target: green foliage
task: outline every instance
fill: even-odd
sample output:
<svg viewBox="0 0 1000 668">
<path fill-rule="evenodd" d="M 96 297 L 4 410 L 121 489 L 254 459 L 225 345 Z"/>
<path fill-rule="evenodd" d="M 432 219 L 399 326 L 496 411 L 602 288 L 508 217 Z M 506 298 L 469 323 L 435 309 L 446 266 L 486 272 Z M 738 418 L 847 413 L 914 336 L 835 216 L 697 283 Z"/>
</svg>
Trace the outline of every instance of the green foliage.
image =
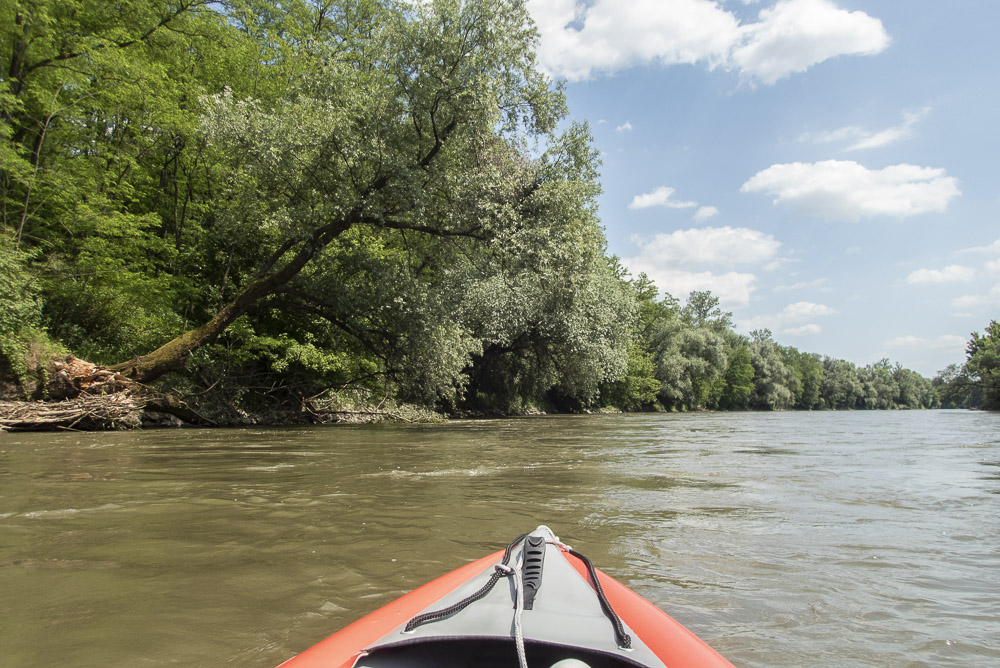
<svg viewBox="0 0 1000 668">
<path fill-rule="evenodd" d="M 597 211 L 599 157 L 586 124 L 566 123 L 566 97 L 534 64 L 535 31 L 524 2 L 475 0 L 399 3 L 388 0 L 308 1 L 237 0 L 220 6 L 195 0 L 40 0 L 30 3 L 0 0 L 0 353 L 15 376 L 27 379 L 44 367 L 38 360 L 63 346 L 97 363 L 131 360 L 214 322 L 170 386 L 233 421 L 272 409 L 294 409 L 318 396 L 363 395 L 449 408 L 613 405 L 628 410 L 929 406 L 936 400 L 925 380 L 903 369 L 875 366 L 863 368 L 778 346 L 765 331 L 743 340 L 711 292 L 692 292 L 683 306 L 642 275 L 632 280 L 607 250 Z M 990 329 L 962 374 L 986 389 L 996 366 Z"/>
<path fill-rule="evenodd" d="M 0 340 L 12 337 L 24 329 L 38 326 L 41 318 L 41 303 L 38 287 L 32 275 L 26 267 L 31 255 L 18 248 L 9 232 L 0 231 Z"/>
<path fill-rule="evenodd" d="M 857 366 L 847 361 L 828 358 L 823 359 L 823 379 L 820 386 L 821 407 L 833 409 L 855 409 L 863 395 L 863 388 L 857 374 Z"/>
<path fill-rule="evenodd" d="M 975 408 L 982 405 L 982 389 L 970 372 L 966 364 L 956 364 L 950 365 L 943 370 L 932 380 L 932 384 L 942 408 Z"/>
<path fill-rule="evenodd" d="M 663 384 L 655 378 L 655 369 L 652 355 L 646 352 L 636 343 L 629 348 L 629 357 L 625 377 L 607 384 L 602 390 L 602 403 L 627 411 L 653 410 L 656 406 L 657 396 Z"/>
<path fill-rule="evenodd" d="M 795 395 L 795 409 L 810 410 L 820 406 L 821 397 L 820 392 L 823 375 L 823 366 L 819 355 L 799 351 L 791 347 L 783 347 L 782 353 L 785 364 L 793 369 L 796 379 L 795 387 L 799 388 Z"/>
<path fill-rule="evenodd" d="M 796 394 L 800 392 L 800 381 L 790 366 L 785 363 L 785 357 L 780 346 L 770 338 L 770 332 L 760 332 L 749 345 L 754 374 L 753 378 L 754 390 L 749 399 L 750 407 L 760 410 L 784 410 L 794 407 Z"/>
<path fill-rule="evenodd" d="M 723 378 L 719 401 L 719 407 L 728 410 L 746 410 L 749 406 L 749 401 L 754 391 L 754 380 L 755 370 L 752 362 L 750 350 L 747 345 L 739 345 L 729 356 L 727 368 Z"/>
<path fill-rule="evenodd" d="M 989 410 L 1000 410 L 1000 322 L 992 319 L 982 334 L 974 332 L 967 346 L 967 360 L 966 365 L 968 375 L 974 379 L 982 394 L 981 406 Z"/>
<path fill-rule="evenodd" d="M 708 291 L 692 291 L 689 296 L 686 304 L 680 313 L 685 322 L 694 328 L 708 327 L 722 333 L 733 328 L 732 313 L 723 312 L 719 306 L 720 300 Z"/>
<path fill-rule="evenodd" d="M 718 392 L 718 382 L 727 368 L 727 349 L 724 336 L 712 325 L 696 326 L 683 319 L 676 318 L 659 322 L 654 329 L 651 338 L 651 347 L 654 357 L 657 378 L 662 384 L 659 397 L 664 406 L 676 409 L 681 408 L 690 410 L 709 407 L 716 399 Z"/>
<path fill-rule="evenodd" d="M 40 334 L 37 330 L 41 315 L 41 302 L 34 279 L 25 266 L 30 256 L 16 248 L 10 233 L 0 232 L 0 384 L 16 385 L 21 391 L 29 389 L 30 377 L 34 366 L 31 353 L 33 341 L 38 339 Z"/>
</svg>

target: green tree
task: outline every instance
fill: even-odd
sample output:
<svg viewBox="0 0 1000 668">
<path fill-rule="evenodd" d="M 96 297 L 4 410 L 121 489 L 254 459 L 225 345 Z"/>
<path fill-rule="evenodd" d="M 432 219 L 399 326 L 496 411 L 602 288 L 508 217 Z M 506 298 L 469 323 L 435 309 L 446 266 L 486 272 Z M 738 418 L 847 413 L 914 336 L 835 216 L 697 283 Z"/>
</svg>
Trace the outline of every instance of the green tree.
<svg viewBox="0 0 1000 668">
<path fill-rule="evenodd" d="M 793 407 L 799 382 L 792 368 L 785 364 L 781 348 L 772 338 L 770 330 L 758 330 L 751 333 L 752 340 L 749 347 L 750 356 L 754 371 L 753 378 L 753 392 L 749 398 L 750 407 L 762 410 L 783 410 Z"/>
<path fill-rule="evenodd" d="M 526 169 L 525 148 L 530 141 L 558 143 L 552 129 L 565 112 L 564 98 L 534 69 L 533 48 L 536 36 L 523 2 L 440 2 L 407 6 L 359 1 L 335 4 L 337 11 L 304 3 L 292 5 L 304 23 L 324 26 L 307 41 L 286 29 L 296 16 L 289 10 L 253 11 L 250 3 L 236 8 L 231 21 L 259 44 L 275 43 L 266 66 L 294 72 L 280 102 L 269 96 L 266 86 L 243 87 L 214 97 L 203 121 L 214 160 L 226 159 L 229 174 L 216 195 L 213 234 L 232 241 L 215 256 L 224 261 L 216 310 L 209 301 L 194 306 L 187 317 L 203 322 L 155 350 L 116 366 L 119 371 L 145 381 L 181 367 L 193 351 L 216 338 L 239 317 L 287 286 L 342 233 L 356 227 L 492 241 L 510 241 L 532 215 L 525 209 L 542 198 L 543 170 Z M 106 63 L 110 73 L 136 82 L 136 88 L 159 89 L 118 69 L 147 64 L 128 49 L 190 34 L 205 36 L 210 26 L 223 26 L 218 16 L 197 25 L 175 23 L 204 13 L 204 4 L 190 2 L 173 5 L 138 4 L 126 35 L 102 21 L 115 13 L 95 6 L 77 16 L 102 17 L 72 30 L 72 16 L 37 17 L 39 24 L 54 25 L 49 46 L 17 70 L 61 75 L 70 68 L 47 67 L 52 62 Z M 82 238 L 102 241 L 82 254 L 97 259 L 119 258 L 106 245 L 126 239 L 136 255 L 124 265 L 99 264 L 87 269 L 96 276 L 122 276 L 122 267 L 138 271 L 125 282 L 139 285 L 158 268 L 135 265 L 139 257 L 170 260 L 166 239 L 150 233 L 160 222 L 149 213 L 132 214 L 105 203 L 108 196 L 122 200 L 120 176 L 136 169 L 121 156 L 109 155 L 112 170 L 84 170 L 114 180 L 85 200 L 89 211 L 117 208 L 113 216 L 76 215 L 82 226 L 98 220 L 101 228 Z M 47 98 L 41 92 L 31 97 L 38 109 L 13 132 L 14 144 L 30 148 L 39 142 L 52 109 L 77 108 L 100 91 L 36 79 L 37 90 L 58 91 L 68 99 L 40 107 Z M 139 304 L 175 302 L 181 285 L 157 296 L 158 282 L 142 294 L 130 293 L 125 301 Z M 102 121 L 101 127 L 141 134 L 142 124 L 112 121 Z M 30 184 L 19 181 L 5 201 L 17 201 Z M 184 324 L 174 314 L 152 336 Z M 110 86 L 116 96 L 142 98 L 125 88 Z M 88 87 L 102 78 L 85 71 L 81 79 Z M 101 310 L 115 310 L 113 300 L 98 305 Z M 185 90 L 192 106 L 199 91 Z M 66 13 L 71 3 L 51 5 Z M 58 216 L 38 216 L 46 224 Z"/>
<path fill-rule="evenodd" d="M 950 365 L 938 373 L 932 381 L 932 385 L 943 408 L 972 408 L 981 405 L 982 397 L 981 391 L 975 379 L 971 377 L 966 365 L 954 363 Z"/>
<path fill-rule="evenodd" d="M 939 406 L 939 401 L 931 381 L 914 371 L 903 367 L 897 363 L 893 369 L 892 374 L 898 393 L 895 399 L 895 404 L 900 407 L 917 409 L 926 408 L 933 408 Z"/>
<path fill-rule="evenodd" d="M 795 395 L 795 409 L 810 410 L 818 407 L 820 403 L 820 388 L 823 376 L 823 367 L 819 356 L 813 353 L 806 353 L 799 351 L 793 347 L 782 347 L 782 353 L 785 364 L 792 369 L 797 381 L 795 385 L 798 389 Z"/>
<path fill-rule="evenodd" d="M 719 305 L 721 300 L 707 291 L 692 291 L 689 295 L 687 302 L 680 312 L 683 319 L 693 327 L 709 327 L 719 332 L 722 332 L 733 329 L 732 312 L 724 312 Z"/>
<path fill-rule="evenodd" d="M 821 407 L 833 409 L 856 409 L 863 396 L 863 387 L 858 377 L 857 368 L 852 362 L 825 357 L 823 361 L 823 379 L 820 385 L 820 391 Z"/>
<path fill-rule="evenodd" d="M 29 332 L 36 329 L 40 323 L 41 304 L 34 278 L 25 268 L 27 258 L 25 253 L 16 248 L 10 232 L 0 230 L 0 381 L 13 382 L 22 387 L 26 384 L 28 369 L 26 340 Z"/>
<path fill-rule="evenodd" d="M 625 377 L 607 384 L 601 393 L 604 404 L 616 407 L 624 411 L 633 411 L 650 410 L 655 406 L 658 394 L 662 386 L 661 382 L 655 378 L 655 370 L 653 356 L 636 343 L 629 348 L 629 357 Z"/>
<path fill-rule="evenodd" d="M 752 363 L 749 345 L 743 344 L 732 350 L 728 357 L 728 363 L 723 379 L 723 384 L 720 395 L 719 407 L 728 410 L 746 410 L 749 406 L 749 401 L 754 391 L 754 367 Z"/>
<path fill-rule="evenodd" d="M 857 370 L 857 374 L 862 386 L 861 407 L 872 409 L 885 409 L 896 408 L 900 393 L 900 387 L 889 359 L 883 359 L 878 362 Z"/>
<path fill-rule="evenodd" d="M 638 313 L 637 336 L 647 348 L 656 328 L 659 324 L 679 317 L 681 308 L 678 300 L 666 292 L 661 299 L 659 289 L 645 273 L 641 273 L 638 277 L 631 281 L 638 305 Z"/>
<path fill-rule="evenodd" d="M 974 379 L 980 390 L 982 399 L 982 407 L 991 410 L 1000 410 L 1000 322 L 992 319 L 982 334 L 974 331 L 966 348 L 967 354 L 967 360 L 966 365 L 969 375 Z"/>
<path fill-rule="evenodd" d="M 657 379 L 662 383 L 660 397 L 663 404 L 670 407 L 694 409 L 708 406 L 727 367 L 726 344 L 722 334 L 709 327 L 694 328 L 678 318 L 659 323 L 654 333 L 651 342 Z"/>
<path fill-rule="evenodd" d="M 210 226 L 214 212 L 212 187 L 219 174 L 199 127 L 202 97 L 229 86 L 241 91 L 252 87 L 240 73 L 252 71 L 244 36 L 204 0 L 137 0 L 124 5 L 104 0 L 41 0 L 29 3 L 5 2 L 0 9 L 0 48 L 9 64 L 0 84 L 0 105 L 5 133 L 0 150 L 0 197 L 3 225 L 14 234 L 14 244 L 42 250 L 31 265 L 44 298 L 43 321 L 51 333 L 98 362 L 106 362 L 149 349 L 180 331 L 201 293 L 210 292 L 209 275 L 217 276 Z"/>
</svg>

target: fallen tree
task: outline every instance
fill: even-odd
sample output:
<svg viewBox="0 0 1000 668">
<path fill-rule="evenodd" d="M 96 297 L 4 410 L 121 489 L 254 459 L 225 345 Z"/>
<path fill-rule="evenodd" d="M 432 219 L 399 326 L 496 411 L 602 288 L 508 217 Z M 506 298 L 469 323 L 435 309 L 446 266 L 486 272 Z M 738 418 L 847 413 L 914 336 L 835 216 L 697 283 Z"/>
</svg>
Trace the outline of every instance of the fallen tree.
<svg viewBox="0 0 1000 668">
<path fill-rule="evenodd" d="M 188 424 L 200 426 L 217 426 L 215 422 L 194 411 L 179 397 L 136 382 L 111 369 L 69 355 L 59 359 L 52 360 L 47 374 L 48 382 L 34 393 L 43 397 L 32 401 L 0 401 L 0 430 L 39 431 L 67 429 L 92 430 L 112 430 L 140 427 L 143 413 L 153 411 L 171 415 Z"/>
</svg>

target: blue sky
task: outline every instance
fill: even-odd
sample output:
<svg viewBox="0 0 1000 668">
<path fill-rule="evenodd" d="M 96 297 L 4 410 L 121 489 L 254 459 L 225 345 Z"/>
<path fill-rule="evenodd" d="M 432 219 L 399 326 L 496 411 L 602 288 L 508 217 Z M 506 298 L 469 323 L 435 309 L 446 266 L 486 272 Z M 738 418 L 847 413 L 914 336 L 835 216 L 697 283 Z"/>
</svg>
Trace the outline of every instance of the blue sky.
<svg viewBox="0 0 1000 668">
<path fill-rule="evenodd" d="M 691 290 L 711 290 L 733 314 L 741 332 L 768 327 L 780 343 L 864 365 L 885 357 L 930 377 L 950 363 L 963 362 L 965 341 L 1000 314 L 1000 129 L 1000 39 L 1000 2 L 989 0 L 925 1 L 779 0 L 529 0 L 529 7 L 540 29 L 539 66 L 565 83 L 572 119 L 588 121 L 603 159 L 600 211 L 610 250 L 634 273 L 645 272 L 664 290 L 683 300 Z"/>
</svg>

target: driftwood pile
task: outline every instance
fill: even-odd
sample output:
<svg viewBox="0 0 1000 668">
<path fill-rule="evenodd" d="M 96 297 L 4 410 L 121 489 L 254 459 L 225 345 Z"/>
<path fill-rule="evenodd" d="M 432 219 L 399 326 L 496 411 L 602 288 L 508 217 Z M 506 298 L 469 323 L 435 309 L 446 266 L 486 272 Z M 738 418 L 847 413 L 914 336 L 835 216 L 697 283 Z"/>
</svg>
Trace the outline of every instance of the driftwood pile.
<svg viewBox="0 0 1000 668">
<path fill-rule="evenodd" d="M 85 394 L 96 395 L 107 395 L 136 389 L 137 384 L 128 378 L 111 370 L 72 356 L 68 356 L 64 359 L 53 361 L 52 365 L 54 377 L 48 388 L 49 398 L 58 400 L 75 397 Z"/>
<path fill-rule="evenodd" d="M 172 415 L 189 424 L 215 426 L 213 422 L 195 413 L 180 399 L 136 382 L 116 372 L 72 356 L 51 363 L 51 381 L 46 388 L 47 401 L 0 401 L 0 430 L 45 431 L 72 429 L 88 431 L 140 428 L 144 411 L 155 411 Z"/>
<path fill-rule="evenodd" d="M 20 402 L 0 401 L 0 430 L 39 431 L 50 431 L 56 429 L 101 430 L 130 429 L 139 427 L 145 403 L 126 392 L 104 395 L 82 394 L 75 398 L 56 402 Z"/>
</svg>

